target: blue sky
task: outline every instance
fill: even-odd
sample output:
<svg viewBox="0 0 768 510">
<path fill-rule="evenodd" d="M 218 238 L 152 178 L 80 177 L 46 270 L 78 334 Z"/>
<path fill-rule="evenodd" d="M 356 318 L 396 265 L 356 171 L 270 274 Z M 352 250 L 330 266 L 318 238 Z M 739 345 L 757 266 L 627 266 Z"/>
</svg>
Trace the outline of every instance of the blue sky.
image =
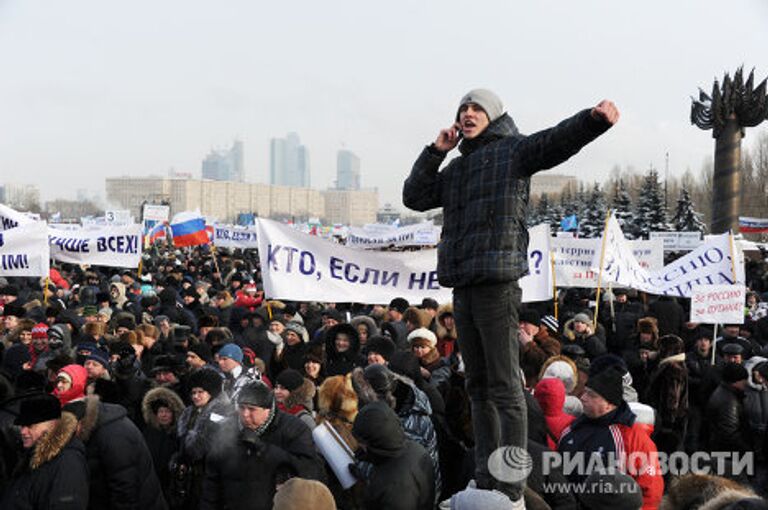
<svg viewBox="0 0 768 510">
<path fill-rule="evenodd" d="M 496 91 L 522 131 L 531 134 L 605 98 L 614 99 L 623 114 L 620 124 L 555 172 L 571 173 L 589 181 L 605 179 L 613 165 L 664 168 L 664 154 L 669 151 L 671 174 L 698 170 L 714 148 L 711 134 L 689 125 L 690 98 L 700 87 L 710 90 L 713 79 L 743 64 L 761 79 L 768 76 L 765 49 L 768 45 L 768 3 L 763 0 L 702 0 L 626 2 L 596 0 L 523 2 L 485 1 L 294 2 L 165 0 L 150 2 L 0 0 L 0 180 L 37 183 L 46 198 L 73 197 L 77 187 L 104 193 L 104 176 L 165 174 L 170 168 L 200 176 L 200 161 L 212 147 L 227 146 L 235 136 L 244 140 L 248 181 L 268 182 L 269 139 L 295 130 L 309 149 L 313 187 L 326 188 L 335 178 L 336 151 L 344 146 L 362 158 L 362 185 L 379 188 L 382 199 L 400 207 L 401 184 L 422 147 L 452 121 L 458 99 L 470 88 L 481 86 Z M 747 133 L 746 146 L 768 131 L 768 123 Z"/>
</svg>

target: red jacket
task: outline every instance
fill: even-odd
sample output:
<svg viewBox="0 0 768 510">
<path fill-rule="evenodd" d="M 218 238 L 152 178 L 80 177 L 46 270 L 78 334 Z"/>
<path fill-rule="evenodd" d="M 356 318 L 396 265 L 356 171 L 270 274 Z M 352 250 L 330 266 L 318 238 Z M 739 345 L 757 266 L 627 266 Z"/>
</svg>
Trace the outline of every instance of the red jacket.
<svg viewBox="0 0 768 510">
<path fill-rule="evenodd" d="M 554 378 L 545 378 L 538 382 L 534 391 L 534 396 L 542 409 L 548 430 L 547 442 L 550 449 L 555 450 L 557 440 L 565 429 L 575 420 L 574 416 L 568 414 L 563 411 L 566 393 L 564 384 L 560 379 Z"/>
<path fill-rule="evenodd" d="M 611 420 L 606 423 L 607 416 L 595 419 L 590 419 L 583 415 L 575 420 L 570 426 L 565 429 L 558 443 L 558 452 L 583 452 L 588 453 L 600 451 L 616 453 L 618 459 L 627 459 L 626 471 L 639 485 L 643 494 L 643 510 L 656 510 L 661 502 L 664 490 L 664 483 L 659 462 L 657 447 L 644 430 L 643 425 L 636 423 L 636 417 L 624 401 L 612 416 Z"/>
</svg>

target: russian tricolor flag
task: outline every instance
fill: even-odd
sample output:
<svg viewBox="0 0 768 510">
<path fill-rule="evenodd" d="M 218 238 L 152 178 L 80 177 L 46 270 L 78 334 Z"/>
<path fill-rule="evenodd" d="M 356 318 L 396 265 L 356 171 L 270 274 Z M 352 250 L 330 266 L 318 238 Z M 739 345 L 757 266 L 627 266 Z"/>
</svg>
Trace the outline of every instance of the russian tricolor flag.
<svg viewBox="0 0 768 510">
<path fill-rule="evenodd" d="M 173 243 L 175 247 L 194 246 L 209 244 L 209 237 L 206 228 L 205 220 L 199 212 L 193 212 L 187 211 L 176 214 L 173 218 L 170 225 L 173 238 Z"/>
<path fill-rule="evenodd" d="M 164 222 L 160 222 L 154 226 L 150 231 L 148 235 L 150 243 L 155 243 L 157 240 L 166 238 L 167 234 L 166 233 L 166 225 Z"/>
</svg>

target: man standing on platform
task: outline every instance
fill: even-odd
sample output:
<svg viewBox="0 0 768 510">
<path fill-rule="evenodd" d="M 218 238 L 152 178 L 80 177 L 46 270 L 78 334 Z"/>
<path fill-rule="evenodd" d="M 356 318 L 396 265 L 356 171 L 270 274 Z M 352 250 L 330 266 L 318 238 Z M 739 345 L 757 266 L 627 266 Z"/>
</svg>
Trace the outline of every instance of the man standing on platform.
<svg viewBox="0 0 768 510">
<path fill-rule="evenodd" d="M 500 446 L 526 447 L 527 435 L 526 410 L 519 370 L 517 333 L 521 292 L 518 281 L 528 269 L 526 220 L 531 176 L 538 171 L 551 168 L 565 161 L 617 122 L 620 114 L 612 101 L 602 101 L 593 108 L 584 110 L 554 127 L 528 136 L 520 134 L 512 118 L 506 113 L 498 96 L 489 90 L 475 89 L 461 99 L 453 124 L 439 132 L 436 141 L 422 150 L 404 186 L 403 201 L 407 207 L 419 211 L 442 207 L 444 216 L 442 236 L 438 249 L 438 275 L 441 286 L 453 287 L 454 312 L 460 350 L 466 365 L 467 389 L 470 394 L 475 438 L 476 486 L 482 489 L 499 489 L 522 509 L 524 483 L 502 483 L 490 475 L 487 464 L 490 454 Z M 457 146 L 461 155 L 438 171 L 447 154 Z"/>
</svg>

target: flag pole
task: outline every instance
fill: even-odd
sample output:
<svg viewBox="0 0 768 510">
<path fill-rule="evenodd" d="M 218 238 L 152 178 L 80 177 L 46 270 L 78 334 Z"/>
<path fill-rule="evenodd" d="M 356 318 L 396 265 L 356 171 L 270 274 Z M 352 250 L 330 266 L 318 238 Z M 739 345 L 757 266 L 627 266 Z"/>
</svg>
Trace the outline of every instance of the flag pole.
<svg viewBox="0 0 768 510">
<path fill-rule="evenodd" d="M 556 280 L 555 267 L 555 257 L 554 252 L 550 251 L 551 267 L 551 271 L 553 287 L 554 316 L 557 321 L 558 319 L 558 301 Z"/>
<path fill-rule="evenodd" d="M 599 309 L 601 293 L 602 275 L 604 262 L 604 258 L 606 245 L 607 231 L 611 214 L 611 210 L 609 209 L 606 216 L 605 225 L 601 242 L 601 248 L 600 265 L 598 274 L 597 289 L 595 309 L 593 320 L 593 330 L 597 330 L 597 320 Z"/>
<path fill-rule="evenodd" d="M 44 306 L 46 306 L 47 308 L 48 302 L 48 295 L 50 280 L 50 276 L 46 276 L 44 290 Z"/>
<path fill-rule="evenodd" d="M 737 280 L 735 265 L 735 256 L 734 239 L 732 230 L 729 230 L 729 244 L 731 263 L 731 268 L 734 284 L 736 284 Z"/>
<path fill-rule="evenodd" d="M 713 336 L 713 338 L 711 347 L 712 351 L 711 356 L 711 365 L 714 366 L 715 364 L 716 343 L 717 337 L 717 329 L 718 325 L 716 322 L 714 325 Z"/>
</svg>

